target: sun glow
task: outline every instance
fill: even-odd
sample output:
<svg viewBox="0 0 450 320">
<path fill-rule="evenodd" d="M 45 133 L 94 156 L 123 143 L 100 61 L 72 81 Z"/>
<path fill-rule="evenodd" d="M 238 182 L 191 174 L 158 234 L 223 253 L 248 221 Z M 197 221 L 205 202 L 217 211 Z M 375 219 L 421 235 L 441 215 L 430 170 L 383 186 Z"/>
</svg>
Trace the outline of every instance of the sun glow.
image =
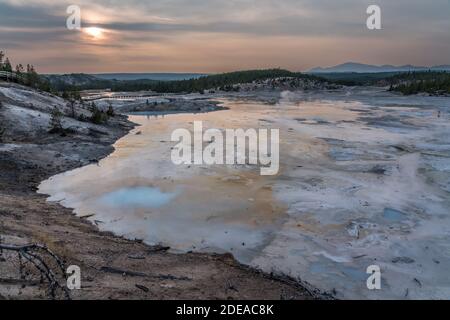
<svg viewBox="0 0 450 320">
<path fill-rule="evenodd" d="M 102 39 L 104 35 L 104 30 L 100 28 L 96 27 L 87 27 L 89 28 L 84 28 L 83 31 L 84 32 L 88 35 L 95 39 L 95 40 Z"/>
</svg>

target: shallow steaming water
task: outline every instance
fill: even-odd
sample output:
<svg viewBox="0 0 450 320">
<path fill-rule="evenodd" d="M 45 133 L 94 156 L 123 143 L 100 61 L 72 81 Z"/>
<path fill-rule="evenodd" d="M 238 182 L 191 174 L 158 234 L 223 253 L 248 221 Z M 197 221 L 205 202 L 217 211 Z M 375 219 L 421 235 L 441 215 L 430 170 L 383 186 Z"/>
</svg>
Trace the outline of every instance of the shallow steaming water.
<svg viewBox="0 0 450 320">
<path fill-rule="evenodd" d="M 212 252 L 232 252 L 241 262 L 269 271 L 281 272 L 300 278 L 324 290 L 335 290 L 338 298 L 450 298 L 450 219 L 449 215 L 450 201 L 450 124 L 448 112 L 450 103 L 448 98 L 405 98 L 370 90 L 341 93 L 318 94 L 282 93 L 275 104 L 246 98 L 222 100 L 230 110 L 204 114 L 184 114 L 161 116 L 131 116 L 131 120 L 141 125 L 115 144 L 116 151 L 97 165 L 91 165 L 52 177 L 40 185 L 40 192 L 50 195 L 49 201 L 59 201 L 80 216 L 87 216 L 101 228 L 132 239 L 141 239 L 150 244 L 164 243 L 178 253 L 192 250 Z M 170 141 L 172 131 L 178 128 L 193 130 L 193 121 L 203 121 L 204 128 L 280 128 L 280 172 L 276 177 L 262 177 L 258 166 L 175 166 L 170 159 L 171 149 L 177 144 Z M 366 268 L 371 265 L 379 265 L 382 270 L 382 291 L 369 291 L 366 285 Z"/>
</svg>

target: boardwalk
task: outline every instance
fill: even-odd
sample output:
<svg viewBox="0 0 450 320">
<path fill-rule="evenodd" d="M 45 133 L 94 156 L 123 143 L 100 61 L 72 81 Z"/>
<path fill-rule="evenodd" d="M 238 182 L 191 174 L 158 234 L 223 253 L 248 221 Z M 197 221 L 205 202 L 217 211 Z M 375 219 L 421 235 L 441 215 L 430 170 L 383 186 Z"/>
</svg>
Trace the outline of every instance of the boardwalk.
<svg viewBox="0 0 450 320">
<path fill-rule="evenodd" d="M 92 95 L 84 96 L 82 99 L 85 101 L 91 101 L 107 99 L 110 100 L 145 100 L 156 96 L 160 96 L 164 94 L 151 93 L 149 94 L 106 94 Z"/>
</svg>

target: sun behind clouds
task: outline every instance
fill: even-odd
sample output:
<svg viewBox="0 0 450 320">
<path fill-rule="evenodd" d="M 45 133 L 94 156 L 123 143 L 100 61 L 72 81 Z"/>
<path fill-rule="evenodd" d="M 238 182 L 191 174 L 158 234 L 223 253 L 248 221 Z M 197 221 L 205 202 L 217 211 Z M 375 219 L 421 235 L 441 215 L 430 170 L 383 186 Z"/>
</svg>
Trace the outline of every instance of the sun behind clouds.
<svg viewBox="0 0 450 320">
<path fill-rule="evenodd" d="M 87 28 L 83 28 L 83 32 L 91 37 L 95 40 L 100 40 L 104 38 L 104 33 L 106 32 L 102 29 L 97 27 L 89 27 Z"/>
</svg>

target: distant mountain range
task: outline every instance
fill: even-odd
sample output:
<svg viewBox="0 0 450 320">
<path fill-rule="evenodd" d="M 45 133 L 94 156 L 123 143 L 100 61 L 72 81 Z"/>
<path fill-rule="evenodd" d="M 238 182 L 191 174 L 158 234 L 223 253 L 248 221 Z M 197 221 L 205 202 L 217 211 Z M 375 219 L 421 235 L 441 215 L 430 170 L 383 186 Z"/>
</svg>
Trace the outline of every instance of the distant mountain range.
<svg viewBox="0 0 450 320">
<path fill-rule="evenodd" d="M 409 65 L 400 66 L 386 65 L 379 66 L 350 62 L 342 64 L 333 67 L 323 68 L 319 67 L 311 69 L 308 73 L 372 73 L 395 72 L 422 71 L 426 71 L 430 70 L 435 71 L 450 71 L 450 65 L 443 65 L 430 67 L 426 67 Z"/>
<path fill-rule="evenodd" d="M 206 75 L 207 74 L 187 73 L 108 73 L 104 74 L 91 74 L 97 78 L 107 80 L 119 80 L 123 81 L 138 80 L 144 80 L 167 81 L 174 81 L 196 79 Z"/>
</svg>

